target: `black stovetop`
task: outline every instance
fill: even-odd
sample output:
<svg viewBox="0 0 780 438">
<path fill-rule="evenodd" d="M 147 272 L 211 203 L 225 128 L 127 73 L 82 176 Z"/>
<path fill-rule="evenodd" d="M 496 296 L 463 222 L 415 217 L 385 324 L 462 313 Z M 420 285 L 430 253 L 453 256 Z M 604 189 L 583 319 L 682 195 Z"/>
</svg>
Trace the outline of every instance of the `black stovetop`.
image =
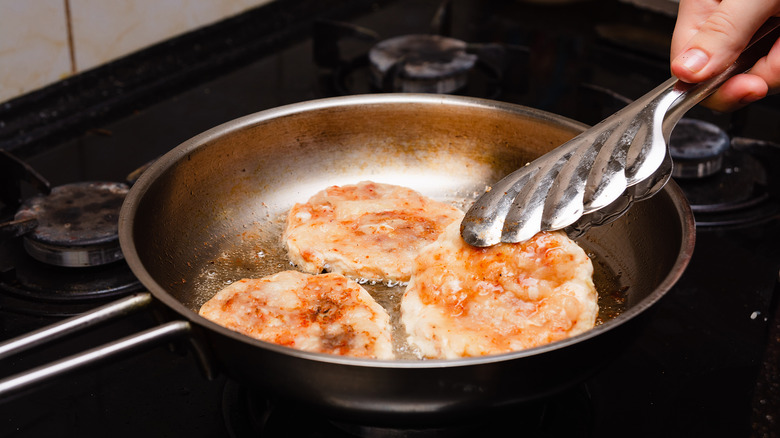
<svg viewBox="0 0 780 438">
<path fill-rule="evenodd" d="M 699 216 L 694 256 L 679 283 L 652 309 L 645 327 L 614 361 L 582 385 L 509 417 L 514 431 L 505 436 L 640 436 L 776 436 L 780 414 L 778 271 L 780 267 L 780 184 L 780 134 L 777 126 L 780 104 L 772 98 L 727 116 L 696 107 L 689 116 L 713 122 L 751 146 L 746 149 L 767 167 L 766 200 L 759 217 L 723 226 L 711 225 L 712 216 Z M 215 64 L 187 77 L 186 84 L 171 83 L 171 91 L 152 99 L 147 89 L 139 101 L 118 99 L 111 117 L 82 117 L 76 129 L 39 128 L 35 140 L 9 142 L 11 149 L 55 185 L 79 181 L 123 181 L 128 174 L 192 136 L 233 118 L 279 105 L 340 94 L 373 91 L 360 81 L 365 76 L 360 57 L 371 44 L 365 39 L 346 37 L 336 42 L 342 47 L 340 67 L 317 65 L 313 37 L 316 29 L 338 29 L 343 24 L 372 30 L 383 38 L 412 33 L 429 33 L 440 0 L 403 0 L 391 2 L 350 2 L 358 5 L 327 16 L 329 23 L 317 23 L 301 7 L 269 10 L 298 25 L 264 35 L 240 31 L 231 44 L 249 44 L 254 50 L 234 50 L 229 63 L 212 52 Z M 620 2 L 558 2 L 548 5 L 536 2 L 452 0 L 448 30 L 452 36 L 469 42 L 501 45 L 497 59 L 504 70 L 492 97 L 545 110 L 593 124 L 619 107 L 619 96 L 633 99 L 668 78 L 668 45 L 673 19 Z M 317 413 L 271 402 L 221 375 L 207 380 L 188 349 L 160 347 L 50 383 L 0 402 L 0 436 L 16 436 L 340 436 L 354 430 L 318 417 Z M 94 331 L 0 364 L 0 377 L 154 325 L 153 313 L 142 312 Z M 0 290 L 0 340 L 8 339 L 103 302 L 99 300 L 56 305 L 35 303 Z M 507 419 L 490 419 L 465 431 L 464 436 L 495 436 Z M 190 37 L 168 44 L 180 53 L 184 69 L 198 41 Z M 162 47 L 133 56 L 137 73 L 160 59 Z M 252 19 L 270 19 L 256 12 L 248 18 L 231 21 L 227 27 L 252 26 Z M 79 89 L 63 87 L 46 92 L 79 95 Z M 181 80 L 182 74 L 163 76 L 158 82 Z M 230 31 L 218 27 L 209 31 L 225 37 Z M 15 102 L 20 111 L 36 102 Z M 94 86 L 115 87 L 107 80 Z M 298 23 L 292 13 L 307 15 Z"/>
</svg>

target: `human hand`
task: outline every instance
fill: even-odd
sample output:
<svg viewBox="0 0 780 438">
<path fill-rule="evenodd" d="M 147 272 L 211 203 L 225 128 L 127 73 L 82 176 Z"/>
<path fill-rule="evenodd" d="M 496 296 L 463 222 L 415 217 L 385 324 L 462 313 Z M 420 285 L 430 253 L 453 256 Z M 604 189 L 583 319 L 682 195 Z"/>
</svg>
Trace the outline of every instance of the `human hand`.
<svg viewBox="0 0 780 438">
<path fill-rule="evenodd" d="M 680 0 L 678 16 L 672 40 L 671 53 L 671 73 L 684 82 L 699 83 L 720 73 L 736 60 L 758 28 L 770 17 L 780 14 L 780 0 Z M 723 84 L 704 104 L 714 110 L 727 111 L 737 109 L 780 90 L 780 42 L 775 42 L 769 54 L 758 61 L 748 73 L 734 76 Z"/>
</svg>

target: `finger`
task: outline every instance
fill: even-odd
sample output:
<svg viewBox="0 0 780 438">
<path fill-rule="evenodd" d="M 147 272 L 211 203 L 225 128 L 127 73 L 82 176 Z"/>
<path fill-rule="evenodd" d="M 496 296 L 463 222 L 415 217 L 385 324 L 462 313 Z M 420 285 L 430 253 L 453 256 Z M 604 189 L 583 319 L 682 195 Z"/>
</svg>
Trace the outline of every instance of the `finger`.
<svg viewBox="0 0 780 438">
<path fill-rule="evenodd" d="M 768 2 L 764 0 L 722 0 L 711 13 L 704 23 L 699 26 L 699 31 L 681 48 L 680 53 L 672 62 L 671 66 L 673 74 L 682 80 L 688 82 L 701 82 L 721 72 L 736 59 L 739 54 L 745 47 L 755 31 L 771 16 L 776 12 L 777 7 L 776 2 Z"/>
<path fill-rule="evenodd" d="M 723 112 L 729 112 L 741 108 L 766 96 L 769 89 L 765 80 L 755 75 L 749 74 L 742 74 L 733 77 L 727 81 L 712 95 L 701 104 L 713 110 Z"/>
<path fill-rule="evenodd" d="M 678 10 L 677 18 L 672 37 L 670 55 L 670 60 L 675 59 L 682 51 L 684 47 L 699 30 L 701 26 L 718 6 L 721 0 L 680 0 Z"/>
<path fill-rule="evenodd" d="M 762 98 L 769 94 L 780 93 L 780 40 L 775 42 L 768 55 L 760 59 L 750 71 L 749 74 L 738 75 L 723 84 L 717 92 L 702 104 L 708 107 L 720 111 L 732 111 Z"/>
<path fill-rule="evenodd" d="M 780 39 L 774 43 L 767 56 L 761 58 L 751 69 L 749 73 L 758 77 L 765 81 L 769 89 L 769 94 L 780 92 Z"/>
</svg>

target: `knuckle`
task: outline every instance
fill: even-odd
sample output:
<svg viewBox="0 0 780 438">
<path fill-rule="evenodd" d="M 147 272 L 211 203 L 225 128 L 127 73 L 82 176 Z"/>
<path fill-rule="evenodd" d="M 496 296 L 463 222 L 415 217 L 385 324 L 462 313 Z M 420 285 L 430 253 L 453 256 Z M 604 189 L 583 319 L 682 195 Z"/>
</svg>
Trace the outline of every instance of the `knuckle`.
<svg viewBox="0 0 780 438">
<path fill-rule="evenodd" d="M 733 38 L 734 35 L 738 35 L 740 31 L 733 19 L 727 12 L 720 10 L 715 10 L 708 19 L 706 23 L 702 26 L 702 30 L 704 30 L 724 41 L 728 41 Z"/>
</svg>

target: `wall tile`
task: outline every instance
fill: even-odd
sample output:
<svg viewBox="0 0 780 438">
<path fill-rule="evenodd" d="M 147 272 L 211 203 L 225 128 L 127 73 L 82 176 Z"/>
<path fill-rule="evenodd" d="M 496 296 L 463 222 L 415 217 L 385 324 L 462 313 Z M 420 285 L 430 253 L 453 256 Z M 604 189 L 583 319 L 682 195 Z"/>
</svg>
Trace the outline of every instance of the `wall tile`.
<svg viewBox="0 0 780 438">
<path fill-rule="evenodd" d="M 237 14 L 251 8 L 268 2 L 270 0 L 229 0 L 213 1 L 191 0 L 128 0 L 119 2 L 100 0 L 70 0 L 70 4 L 77 70 L 83 71 L 100 65 L 148 46 L 183 33 Z"/>
<path fill-rule="evenodd" d="M 57 81 L 72 73 L 67 34 L 67 22 L 63 0 L 37 0 L 31 1 L 9 0 L 0 0 L 0 103 Z"/>
</svg>

